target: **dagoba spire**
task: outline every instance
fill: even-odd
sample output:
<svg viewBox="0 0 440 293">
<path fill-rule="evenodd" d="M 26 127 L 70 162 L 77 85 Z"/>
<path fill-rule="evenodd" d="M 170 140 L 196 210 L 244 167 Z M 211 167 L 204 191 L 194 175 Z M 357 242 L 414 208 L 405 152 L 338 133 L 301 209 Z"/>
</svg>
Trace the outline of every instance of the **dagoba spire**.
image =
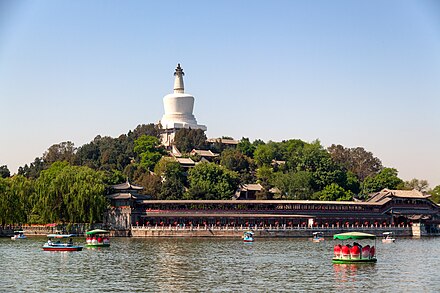
<svg viewBox="0 0 440 293">
<path fill-rule="evenodd" d="M 184 85 L 183 78 L 184 74 L 183 70 L 180 65 L 180 63 L 178 63 L 177 67 L 175 70 L 174 77 L 175 75 L 174 88 L 174 93 L 184 93 Z"/>
<path fill-rule="evenodd" d="M 206 132 L 207 126 L 198 124 L 196 119 L 193 114 L 194 102 L 194 97 L 188 93 L 184 93 L 184 84 L 183 79 L 184 73 L 179 63 L 176 68 L 175 71 L 174 92 L 165 96 L 163 99 L 164 107 L 165 112 L 160 122 L 163 130 L 162 137 L 162 143 L 166 146 L 171 146 L 174 140 L 174 136 L 178 129 L 186 128 L 193 129 L 200 129 Z"/>
</svg>

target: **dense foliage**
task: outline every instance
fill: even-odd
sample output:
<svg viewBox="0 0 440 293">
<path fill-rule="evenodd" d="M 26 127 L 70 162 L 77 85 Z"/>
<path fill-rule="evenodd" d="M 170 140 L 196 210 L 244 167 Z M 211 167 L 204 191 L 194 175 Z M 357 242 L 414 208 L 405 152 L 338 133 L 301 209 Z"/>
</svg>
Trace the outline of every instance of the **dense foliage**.
<svg viewBox="0 0 440 293">
<path fill-rule="evenodd" d="M 55 162 L 48 169 L 41 171 L 40 175 L 36 180 L 27 178 L 21 175 L 17 175 L 10 178 L 1 179 L 0 184 L 0 221 L 1 225 L 19 223 L 43 223 L 62 222 L 91 223 L 101 221 L 103 213 L 108 204 L 104 194 L 104 185 L 102 172 L 98 172 L 84 166 L 73 166 L 66 162 Z"/>
<path fill-rule="evenodd" d="M 175 144 L 184 157 L 191 158 L 198 163 L 194 167 L 185 169 L 160 145 L 160 130 L 154 124 L 140 125 L 135 129 L 116 138 L 97 136 L 89 143 L 77 147 L 70 141 L 52 145 L 43 155 L 29 164 L 19 168 L 18 174 L 11 177 L 7 166 L 0 166 L 0 224 L 64 222 L 92 222 L 100 221 L 107 204 L 104 194 L 107 187 L 128 180 L 144 187 L 143 193 L 157 199 L 230 199 L 241 184 L 258 183 L 264 188 L 256 194 L 258 199 L 350 200 L 356 197 L 361 199 L 384 188 L 395 189 L 414 189 L 432 194 L 433 201 L 440 202 L 440 185 L 429 191 L 428 181 L 415 179 L 405 182 L 399 178 L 397 169 L 384 167 L 379 159 L 361 147 L 347 148 L 340 145 L 333 145 L 325 149 L 318 140 L 309 143 L 298 139 L 292 139 L 279 142 L 256 140 L 252 142 L 244 136 L 235 147 L 222 142 L 226 137 L 208 143 L 204 132 L 200 130 L 182 129 L 176 132 Z M 194 149 L 210 150 L 219 155 L 213 159 L 189 154 Z"/>
<path fill-rule="evenodd" d="M 237 188 L 239 182 L 237 173 L 229 170 L 222 166 L 212 163 L 200 163 L 190 170 L 188 175 L 189 185 L 189 189 L 186 195 L 186 199 L 204 199 L 208 200 L 213 199 L 230 199 Z"/>
<path fill-rule="evenodd" d="M 177 131 L 175 135 L 174 142 L 176 146 L 181 152 L 188 153 L 193 149 L 206 149 L 207 145 L 206 141 L 207 139 L 205 134 L 203 130 L 199 129 L 192 129 L 182 128 Z"/>
</svg>

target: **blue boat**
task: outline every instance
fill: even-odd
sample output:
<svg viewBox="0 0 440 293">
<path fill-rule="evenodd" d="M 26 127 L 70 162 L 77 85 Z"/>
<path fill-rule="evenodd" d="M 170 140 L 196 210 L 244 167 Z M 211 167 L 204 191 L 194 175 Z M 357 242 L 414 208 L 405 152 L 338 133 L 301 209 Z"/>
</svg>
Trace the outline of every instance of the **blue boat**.
<svg viewBox="0 0 440 293">
<path fill-rule="evenodd" d="M 43 250 L 46 251 L 80 251 L 84 248 L 82 246 L 74 245 L 73 242 L 72 237 L 73 237 L 77 236 L 74 234 L 50 234 L 46 236 L 49 238 L 47 242 L 43 245 Z M 69 238 L 69 239 L 68 243 L 59 241 L 62 239 L 66 239 Z"/>
<path fill-rule="evenodd" d="M 254 232 L 250 231 L 245 231 L 242 237 L 244 242 L 254 242 Z"/>
</svg>

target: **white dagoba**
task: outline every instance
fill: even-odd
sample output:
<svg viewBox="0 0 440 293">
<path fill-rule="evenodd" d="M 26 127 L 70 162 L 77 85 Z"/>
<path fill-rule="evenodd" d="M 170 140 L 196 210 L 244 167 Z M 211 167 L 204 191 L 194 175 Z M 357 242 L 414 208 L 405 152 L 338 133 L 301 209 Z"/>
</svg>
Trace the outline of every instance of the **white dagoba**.
<svg viewBox="0 0 440 293">
<path fill-rule="evenodd" d="M 183 79 L 184 73 L 179 63 L 174 74 L 175 75 L 174 88 L 174 93 L 166 95 L 163 99 L 165 113 L 160 121 L 160 123 L 164 132 L 162 136 L 162 143 L 167 146 L 171 145 L 174 139 L 174 135 L 177 130 L 183 128 L 200 129 L 206 132 L 207 128 L 205 125 L 198 125 L 196 119 L 193 114 L 194 102 L 194 98 L 192 95 L 184 93 L 184 84 Z"/>
</svg>

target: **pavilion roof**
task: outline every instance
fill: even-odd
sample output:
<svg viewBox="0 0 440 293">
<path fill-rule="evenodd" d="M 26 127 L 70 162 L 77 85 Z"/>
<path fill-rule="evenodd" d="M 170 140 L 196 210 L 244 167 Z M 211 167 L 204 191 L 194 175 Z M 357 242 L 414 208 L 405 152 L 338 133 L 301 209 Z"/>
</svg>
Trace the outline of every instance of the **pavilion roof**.
<svg viewBox="0 0 440 293">
<path fill-rule="evenodd" d="M 126 199 L 145 200 L 146 200 L 152 197 L 149 197 L 151 196 L 138 194 L 126 193 L 116 193 L 106 196 L 110 199 L 117 199 L 121 200 Z"/>
<path fill-rule="evenodd" d="M 113 185 L 112 188 L 116 190 L 130 190 L 128 189 L 137 190 L 141 190 L 144 188 L 141 186 L 139 186 L 129 183 L 128 179 L 125 183 L 117 184 L 118 185 Z"/>
<path fill-rule="evenodd" d="M 230 139 L 222 138 L 211 138 L 206 140 L 210 143 L 214 143 L 219 142 L 223 144 L 236 145 L 239 143 L 239 140 Z"/>
<path fill-rule="evenodd" d="M 258 184 L 244 184 L 238 189 L 241 191 L 261 191 L 263 189 L 262 185 L 261 185 L 257 183 Z"/>
<path fill-rule="evenodd" d="M 207 150 L 199 150 L 193 149 L 191 152 L 192 155 L 196 154 L 202 157 L 216 157 L 220 155 L 212 152 L 213 151 Z"/>
<path fill-rule="evenodd" d="M 386 199 L 395 197 L 400 198 L 424 199 L 431 197 L 429 196 L 431 195 L 426 195 L 421 192 L 414 189 L 412 190 L 396 190 L 384 189 L 380 191 L 372 194 L 371 194 L 368 200 L 366 201 L 371 202 L 382 202 Z"/>
<path fill-rule="evenodd" d="M 195 162 L 190 158 L 175 158 L 177 162 L 178 162 L 183 165 L 195 165 Z"/>
</svg>

